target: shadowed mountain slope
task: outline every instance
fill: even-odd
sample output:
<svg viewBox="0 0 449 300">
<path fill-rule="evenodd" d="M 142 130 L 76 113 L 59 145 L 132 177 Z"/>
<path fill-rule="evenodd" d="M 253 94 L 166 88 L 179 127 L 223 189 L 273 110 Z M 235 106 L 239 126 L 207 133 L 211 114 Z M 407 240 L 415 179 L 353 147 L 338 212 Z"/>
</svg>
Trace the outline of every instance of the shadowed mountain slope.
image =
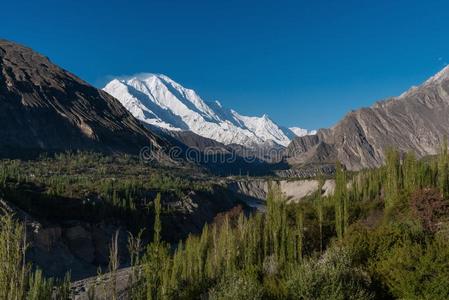
<svg viewBox="0 0 449 300">
<path fill-rule="evenodd" d="M 151 145 L 157 148 L 161 146 L 164 142 L 145 128 L 114 98 L 103 91 L 99 90 L 52 63 L 48 58 L 41 55 L 29 48 L 4 40 L 0 40 L 0 156 L 10 156 L 33 155 L 44 151 L 49 152 L 71 150 L 91 150 L 109 153 L 121 152 L 125 153 L 138 154 L 142 146 Z"/>
</svg>

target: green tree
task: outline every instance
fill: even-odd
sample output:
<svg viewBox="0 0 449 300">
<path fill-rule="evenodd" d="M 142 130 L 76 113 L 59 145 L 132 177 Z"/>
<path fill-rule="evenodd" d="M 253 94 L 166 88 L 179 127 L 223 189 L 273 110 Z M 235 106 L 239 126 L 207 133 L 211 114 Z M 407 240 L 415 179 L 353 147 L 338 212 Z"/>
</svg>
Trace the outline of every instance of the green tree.
<svg viewBox="0 0 449 300">
<path fill-rule="evenodd" d="M 413 152 L 408 152 L 405 156 L 403 166 L 403 176 L 404 188 L 407 192 L 409 194 L 413 192 L 417 187 L 418 183 L 418 165 L 416 159 L 416 158 Z"/>
<path fill-rule="evenodd" d="M 320 180 L 320 182 L 317 197 L 315 200 L 315 207 L 317 218 L 319 230 L 320 248 L 320 253 L 324 252 L 323 251 L 323 233 L 324 213 L 324 199 L 321 193 L 322 188 L 324 184 L 324 180 Z"/>
<path fill-rule="evenodd" d="M 338 239 L 342 239 L 342 238 L 346 229 L 348 225 L 349 219 L 349 204 L 348 197 L 346 173 L 341 165 L 338 161 L 336 166 L 335 185 L 335 191 L 333 197 L 335 213 L 335 226 Z"/>
<path fill-rule="evenodd" d="M 448 145 L 447 138 L 444 138 L 444 141 L 440 148 L 440 152 L 438 156 L 438 187 L 440 191 L 445 198 L 449 196 L 449 166 Z"/>
<path fill-rule="evenodd" d="M 161 226 L 161 221 L 160 217 L 161 213 L 161 195 L 162 194 L 158 193 L 154 201 L 155 218 L 154 225 L 154 233 L 153 242 L 158 243 L 160 242 Z"/>
<path fill-rule="evenodd" d="M 389 209 L 392 207 L 398 202 L 400 193 L 400 168 L 399 153 L 395 150 L 389 148 L 386 152 L 386 174 L 385 197 L 385 208 Z"/>
</svg>

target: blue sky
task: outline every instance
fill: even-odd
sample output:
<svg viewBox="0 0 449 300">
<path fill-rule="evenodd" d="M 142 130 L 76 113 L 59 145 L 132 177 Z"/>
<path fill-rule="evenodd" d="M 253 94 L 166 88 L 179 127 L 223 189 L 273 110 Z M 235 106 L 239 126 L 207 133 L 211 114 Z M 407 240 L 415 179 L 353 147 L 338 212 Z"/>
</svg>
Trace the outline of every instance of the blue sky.
<svg viewBox="0 0 449 300">
<path fill-rule="evenodd" d="M 411 0 L 369 1 L 281 1 L 247 1 L 243 0 L 203 1 L 188 0 L 106 1 L 18 1 L 1 2 L 0 37 L 26 44 L 49 57 L 58 64 L 100 88 L 110 75 L 126 75 L 143 72 L 163 73 L 187 87 L 195 89 L 206 100 L 215 100 L 244 114 L 259 115 L 266 113 L 281 125 L 314 128 L 331 126 L 352 109 L 370 105 L 376 100 L 399 94 L 412 85 L 417 85 L 449 63 L 449 30 L 447 14 L 449 10 L 448 1 L 415 1 Z"/>
</svg>

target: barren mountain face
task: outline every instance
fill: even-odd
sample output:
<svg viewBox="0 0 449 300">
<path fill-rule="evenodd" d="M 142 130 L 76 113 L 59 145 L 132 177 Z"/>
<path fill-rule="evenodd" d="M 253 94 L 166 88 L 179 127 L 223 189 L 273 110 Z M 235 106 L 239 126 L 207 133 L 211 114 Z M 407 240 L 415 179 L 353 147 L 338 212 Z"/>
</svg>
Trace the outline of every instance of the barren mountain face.
<svg viewBox="0 0 449 300">
<path fill-rule="evenodd" d="M 384 161 L 384 152 L 389 147 L 393 147 L 403 152 L 412 151 L 419 157 L 436 153 L 444 138 L 449 136 L 449 67 L 447 67 L 418 87 L 414 87 L 400 96 L 385 101 L 381 101 L 369 108 L 364 108 L 351 112 L 332 128 L 319 130 L 315 137 L 299 137 L 292 141 L 287 150 L 288 162 L 294 165 L 300 165 L 308 163 L 324 163 L 340 161 L 350 170 L 358 170 L 363 168 L 380 166 Z"/>
<path fill-rule="evenodd" d="M 82 150 L 94 150 L 112 153 L 121 152 L 137 154 L 142 146 L 152 145 L 157 147 L 161 142 L 158 137 L 142 127 L 138 121 L 115 99 L 106 93 L 91 86 L 77 77 L 53 64 L 49 59 L 37 53 L 30 49 L 8 41 L 0 40 L 0 156 L 15 156 L 21 153 L 37 153 L 43 151 Z"/>
</svg>

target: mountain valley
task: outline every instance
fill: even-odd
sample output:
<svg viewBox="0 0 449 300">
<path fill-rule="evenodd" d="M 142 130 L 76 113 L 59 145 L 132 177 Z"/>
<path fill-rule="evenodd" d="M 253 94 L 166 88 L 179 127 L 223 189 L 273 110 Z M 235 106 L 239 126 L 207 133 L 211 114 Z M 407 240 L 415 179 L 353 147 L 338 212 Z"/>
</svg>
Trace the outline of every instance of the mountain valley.
<svg viewBox="0 0 449 300">
<path fill-rule="evenodd" d="M 313 130 L 278 125 L 266 115 L 259 117 L 245 116 L 216 102 L 204 101 L 194 90 L 186 88 L 164 75 L 151 73 L 113 79 L 101 91 L 33 50 L 10 41 L 0 40 L 0 256 L 5 258 L 0 268 L 0 299 L 375 299 L 446 299 L 449 254 L 449 157 L 447 140 L 449 130 L 449 66 L 421 84 L 396 97 L 350 112 L 333 127 Z"/>
</svg>

